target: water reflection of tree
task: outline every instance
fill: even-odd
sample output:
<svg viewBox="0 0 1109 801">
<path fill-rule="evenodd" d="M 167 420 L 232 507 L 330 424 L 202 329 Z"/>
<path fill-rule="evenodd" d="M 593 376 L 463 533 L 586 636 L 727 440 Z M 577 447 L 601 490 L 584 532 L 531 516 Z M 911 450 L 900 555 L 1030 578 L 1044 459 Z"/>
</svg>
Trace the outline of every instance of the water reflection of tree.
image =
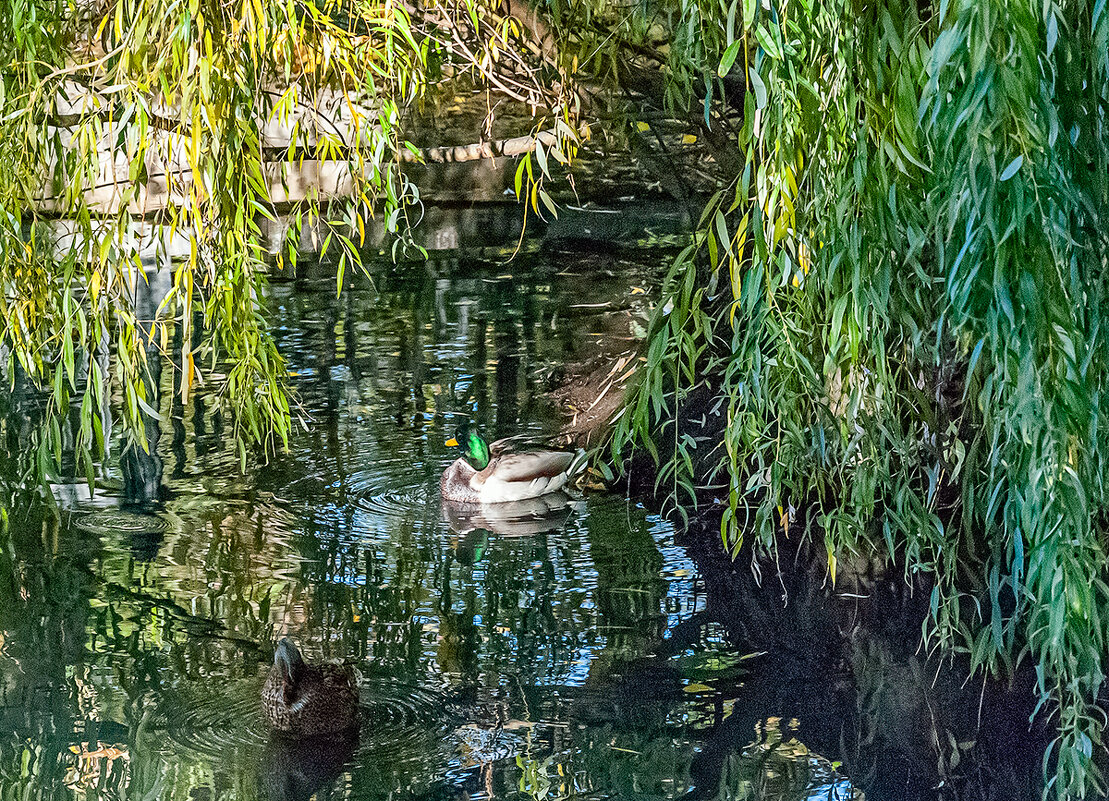
<svg viewBox="0 0 1109 801">
<path fill-rule="evenodd" d="M 617 508 L 614 514 L 590 517 L 587 521 L 591 557 L 597 569 L 598 583 L 596 594 L 600 613 L 600 629 L 606 638 L 606 645 L 599 662 L 594 663 L 594 667 L 612 668 L 612 663 L 642 658 L 652 652 L 661 641 L 666 628 L 666 618 L 663 603 L 668 588 L 661 574 L 663 559 L 648 529 L 646 520 L 640 514 L 634 518 Z"/>
<path fill-rule="evenodd" d="M 51 528 L 20 530 L 0 560 L 0 628 L 5 640 L 0 669 L 5 694 L 3 720 L 32 741 L 41 799 L 65 795 L 66 773 L 77 765 L 102 793 L 150 798 L 255 798 L 261 744 L 252 742 L 248 708 L 271 639 L 279 628 L 299 637 L 310 657 L 351 657 L 372 676 L 386 675 L 413 686 L 446 684 L 473 717 L 551 722 L 528 735 L 533 758 L 553 771 L 560 764 L 580 787 L 620 794 L 636 787 L 688 788 L 695 741 L 703 734 L 669 717 L 683 702 L 679 675 L 651 655 L 664 635 L 666 586 L 660 577 L 662 558 L 641 512 L 604 507 L 558 531 L 521 538 L 492 535 L 483 560 L 467 565 L 453 556 L 451 535 L 440 521 L 434 482 L 448 457 L 436 440 L 453 427 L 453 413 L 467 411 L 497 435 L 545 427 L 543 383 L 557 356 L 578 347 L 582 334 L 565 322 L 565 289 L 547 272 L 504 279 L 461 263 L 416 269 L 401 280 L 385 276 L 336 300 L 330 283 L 275 287 L 270 303 L 308 425 L 274 464 L 239 477 L 214 400 L 200 393 L 183 405 L 167 370 L 160 376 L 156 407 L 169 423 L 157 446 L 166 463 L 157 503 L 141 509 L 68 514 Z M 427 793 L 428 775 L 449 758 L 424 741 L 412 741 L 408 759 L 377 760 L 369 756 L 336 785 L 335 796 L 374 796 L 385 787 Z M 515 794 L 520 773 L 514 758 L 490 758 L 484 780 Z M 0 780 L 21 782 L 22 740 L 0 739 Z M 153 547 L 137 547 L 136 530 L 157 531 Z M 115 745 L 128 755 L 111 759 Z"/>
<path fill-rule="evenodd" d="M 733 713 L 722 728 L 732 731 L 730 737 L 702 752 L 701 768 L 716 780 L 726 773 L 736 740 L 743 743 L 764 724 L 767 715 L 798 722 L 795 735 L 810 748 L 844 763 L 847 774 L 872 797 L 905 799 L 980 798 L 984 801 L 1037 798 L 1042 780 L 1039 757 L 1047 743 L 1043 724 L 1029 725 L 1032 702 L 1030 668 L 1018 673 L 1011 687 L 968 680 L 965 662 L 939 660 L 922 646 L 920 623 L 927 611 L 929 588 L 917 578 L 898 582 L 899 569 L 861 556 L 841 563 L 836 585 L 824 582 L 826 555 L 802 542 L 773 565 L 762 564 L 763 581 L 757 578 L 746 551 L 735 565 L 719 550 L 716 531 L 702 531 L 691 539 L 691 552 L 706 576 L 708 605 L 697 622 L 722 624 L 730 640 L 745 651 L 767 653 L 750 664 L 751 671 Z"/>
<path fill-rule="evenodd" d="M 72 541 L 56 520 L 20 516 L 0 539 L 0 622 L 4 650 L 0 656 L 0 731 L 19 732 L 18 738 L 0 737 L 0 789 L 6 797 L 49 798 L 64 791 L 70 754 L 65 750 L 65 740 L 57 742 L 57 734 L 75 731 L 75 722 L 95 692 L 88 684 L 86 672 L 78 668 L 70 674 L 70 666 L 84 663 L 91 599 L 96 593 L 96 584 L 86 565 L 98 557 L 98 543 Z"/>
</svg>

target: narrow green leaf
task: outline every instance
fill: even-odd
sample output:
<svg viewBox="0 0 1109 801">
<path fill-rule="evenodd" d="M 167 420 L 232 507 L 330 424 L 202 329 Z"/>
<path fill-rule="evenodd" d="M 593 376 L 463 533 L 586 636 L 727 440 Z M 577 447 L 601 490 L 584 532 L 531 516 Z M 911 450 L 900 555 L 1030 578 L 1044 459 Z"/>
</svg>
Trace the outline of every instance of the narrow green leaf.
<svg viewBox="0 0 1109 801">
<path fill-rule="evenodd" d="M 545 190 L 539 190 L 539 196 L 541 200 L 554 217 L 557 219 L 558 215 L 557 207 L 549 195 Z"/>
<path fill-rule="evenodd" d="M 737 40 L 728 46 L 724 53 L 717 71 L 717 74 L 722 78 L 726 76 L 730 71 L 743 44 L 743 40 Z"/>
<path fill-rule="evenodd" d="M 718 209 L 714 216 L 714 223 L 719 241 L 724 248 L 728 255 L 731 255 L 731 238 L 729 234 L 726 221 L 722 212 Z"/>
<path fill-rule="evenodd" d="M 768 99 L 768 95 L 767 88 L 753 65 L 749 68 L 749 80 L 751 88 L 755 91 L 757 108 L 762 109 L 766 107 Z"/>
<path fill-rule="evenodd" d="M 1006 181 L 1013 177 L 1021 167 L 1023 163 L 1023 155 L 1018 155 L 1008 164 L 999 176 L 999 180 L 1002 182 Z"/>
<path fill-rule="evenodd" d="M 711 129 L 711 119 L 710 115 L 714 86 L 714 81 L 710 80 L 706 80 L 707 88 L 703 103 L 704 109 L 704 116 L 706 127 Z"/>
<path fill-rule="evenodd" d="M 769 56 L 777 60 L 782 59 L 782 51 L 772 33 L 760 25 L 755 32 L 756 39 Z"/>
</svg>

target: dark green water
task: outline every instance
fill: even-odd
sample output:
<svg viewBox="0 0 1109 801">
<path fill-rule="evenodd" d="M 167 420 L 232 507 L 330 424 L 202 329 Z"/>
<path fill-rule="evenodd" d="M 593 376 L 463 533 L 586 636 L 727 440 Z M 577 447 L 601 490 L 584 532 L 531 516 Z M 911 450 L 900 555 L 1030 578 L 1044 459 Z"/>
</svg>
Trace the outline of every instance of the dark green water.
<svg viewBox="0 0 1109 801">
<path fill-rule="evenodd" d="M 336 299 L 332 280 L 275 283 L 269 303 L 298 397 L 302 424 L 285 455 L 240 474 L 229 423 L 203 392 L 182 407 L 165 369 L 154 460 L 140 460 L 156 497 L 143 504 L 126 503 L 118 468 L 93 498 L 82 483 L 57 485 L 61 522 L 15 523 L 0 555 L 0 799 L 297 799 L 306 797 L 376 799 L 842 799 L 860 796 L 826 758 L 809 752 L 790 721 L 753 710 L 758 725 L 728 728 L 755 657 L 729 647 L 720 627 L 703 626 L 692 647 L 674 647 L 673 631 L 705 611 L 705 584 L 669 524 L 618 496 L 592 492 L 552 511 L 460 520 L 441 509 L 437 479 L 453 456 L 443 444 L 463 415 L 471 415 L 493 436 L 555 433 L 561 420 L 547 393 L 565 364 L 590 354 L 590 340 L 633 329 L 647 303 L 639 290 L 658 267 L 602 260 L 534 258 L 511 264 L 443 263 L 382 274 Z M 357 741 L 291 742 L 270 737 L 257 700 L 276 636 L 297 640 L 308 658 L 348 660 L 360 670 L 363 722 Z"/>
</svg>

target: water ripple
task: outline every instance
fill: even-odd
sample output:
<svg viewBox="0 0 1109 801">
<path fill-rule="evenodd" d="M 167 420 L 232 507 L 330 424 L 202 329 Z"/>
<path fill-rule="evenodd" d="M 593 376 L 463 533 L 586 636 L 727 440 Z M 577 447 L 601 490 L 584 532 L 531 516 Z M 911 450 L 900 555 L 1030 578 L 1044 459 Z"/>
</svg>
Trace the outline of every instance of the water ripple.
<svg viewBox="0 0 1109 801">
<path fill-rule="evenodd" d="M 359 755 L 372 756 L 377 760 L 399 763 L 424 760 L 427 745 L 443 738 L 450 727 L 453 717 L 446 699 L 441 693 L 392 680 L 370 679 L 364 681 L 360 688 L 360 703 L 363 719 Z"/>
<path fill-rule="evenodd" d="M 402 518 L 411 516 L 415 510 L 422 510 L 439 501 L 437 487 L 432 491 L 422 473 L 412 469 L 412 463 L 396 459 L 387 464 L 376 463 L 351 475 L 344 483 L 342 490 L 357 509 L 391 518 Z"/>
<path fill-rule="evenodd" d="M 166 532 L 171 528 L 171 522 L 161 515 L 131 511 L 119 508 L 105 508 L 86 514 L 81 515 L 74 521 L 77 527 L 89 532 L 98 533 L 109 531 L 125 534 Z"/>
<path fill-rule="evenodd" d="M 361 680 L 359 690 L 362 721 L 358 753 L 378 760 L 401 762 L 418 758 L 426 752 L 428 744 L 442 738 L 450 728 L 453 716 L 445 697 L 434 691 L 394 680 L 375 677 Z M 261 711 L 260 693 L 263 676 L 252 679 L 225 683 L 220 686 L 215 682 L 200 693 L 182 693 L 180 698 L 169 698 L 165 723 L 169 741 L 196 753 L 217 757 L 242 747 L 260 749 L 270 737 L 270 728 Z M 161 749 L 166 753 L 173 751 L 173 745 L 167 744 Z"/>
</svg>

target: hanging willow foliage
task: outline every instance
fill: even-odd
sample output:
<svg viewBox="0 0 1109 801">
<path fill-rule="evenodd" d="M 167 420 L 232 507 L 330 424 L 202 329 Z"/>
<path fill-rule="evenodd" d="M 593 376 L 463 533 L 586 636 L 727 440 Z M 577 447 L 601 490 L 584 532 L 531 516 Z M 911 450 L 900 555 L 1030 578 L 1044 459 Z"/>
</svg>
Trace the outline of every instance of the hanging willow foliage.
<svg viewBox="0 0 1109 801">
<path fill-rule="evenodd" d="M 0 40 L 0 211 L 0 340 L 8 379 L 52 389 L 37 469 L 43 475 L 63 449 L 58 419 L 77 398 L 81 417 L 74 447 L 92 481 L 93 461 L 105 452 L 109 396 L 120 393 L 125 427 L 139 444 L 145 414 L 153 415 L 148 359 L 170 356 L 179 367 L 179 391 L 186 399 L 198 380 L 228 364 L 219 382 L 236 420 L 243 457 L 252 444 L 269 451 L 289 435 L 284 365 L 267 332 L 260 307 L 268 267 L 263 223 L 277 218 L 273 195 L 289 167 L 344 151 L 354 199 L 347 228 L 331 232 L 351 254 L 377 201 L 394 216 L 411 194 L 395 165 L 397 107 L 417 94 L 425 51 L 413 38 L 404 9 L 370 3 L 211 3 L 200 0 L 120 0 L 101 7 L 3 0 L 0 22 L 10 33 Z M 164 260 L 176 240 L 182 257 L 174 262 L 172 287 L 154 311 L 135 303 L 144 281 L 143 249 Z M 309 111 L 327 100 L 341 107 L 342 129 L 328 129 Z M 289 215 L 299 221 L 319 217 L 321 197 L 311 195 L 294 203 Z M 167 329 L 177 323 L 183 330 L 181 352 L 169 354 Z M 301 227 L 290 225 L 280 251 L 294 253 Z"/>
<path fill-rule="evenodd" d="M 560 96 L 517 55 L 523 77 L 503 77 L 496 54 L 524 48 L 528 32 L 490 5 L 471 0 L 413 6 L 385 0 L 279 0 L 110 0 L 80 4 L 54 0 L 0 0 L 0 251 L 0 364 L 10 385 L 48 393 L 35 459 L 24 467 L 27 482 L 53 474 L 64 454 L 72 454 L 91 482 L 111 440 L 114 400 L 120 401 L 125 446 L 146 448 L 143 423 L 156 416 L 151 360 L 171 361 L 183 402 L 201 382 L 213 387 L 231 411 L 241 458 L 270 453 L 288 440 L 291 421 L 284 364 L 267 329 L 264 308 L 268 272 L 295 263 L 301 236 L 310 235 L 319 257 L 338 249 L 338 289 L 347 270 L 359 266 L 370 217 L 380 217 L 394 245 L 407 241 L 409 209 L 420 197 L 400 168 L 421 155 L 401 135 L 402 111 L 423 95 L 431 75 L 470 73 L 551 112 L 556 130 L 538 145 L 539 167 L 516 187 L 534 209 L 552 203 L 541 185 L 549 174 L 545 155 L 564 162 L 576 136 Z M 144 286 L 157 267 L 172 271 L 169 292 Z M 74 407 L 80 414 L 72 428 L 60 423 Z"/>
<path fill-rule="evenodd" d="M 1059 733 L 1048 788 L 1069 799 L 1099 788 L 1105 721 L 1094 701 L 1104 685 L 1107 651 L 1106 517 L 1109 428 L 1101 419 L 1101 401 L 1109 396 L 1109 344 L 1103 319 L 1109 270 L 1109 15 L 1105 2 L 774 2 L 736 1 L 724 12 L 714 3 L 682 3 L 681 13 L 691 29 L 707 31 L 721 74 L 746 77 L 739 172 L 709 203 L 694 241 L 673 267 L 668 301 L 654 322 L 644 375 L 615 436 L 614 453 L 676 424 L 675 409 L 699 381 L 710 384 L 725 411 L 722 472 L 730 487 L 722 534 L 734 550 L 746 536 L 769 548 L 793 507 L 803 507 L 825 540 L 833 581 L 837 554 L 880 543 L 933 578 L 931 644 L 968 652 L 975 665 L 1001 669 L 1026 647 L 1037 667 L 1042 697 L 1059 704 Z M 695 474 L 691 440 L 675 437 L 674 452 L 662 455 L 683 504 L 704 476 Z M 708 273 L 731 292 L 727 302 L 711 304 Z"/>
<path fill-rule="evenodd" d="M 121 398 L 124 425 L 137 435 L 150 411 L 146 364 L 159 349 L 179 367 L 179 392 L 189 394 L 198 378 L 219 381 L 247 447 L 273 448 L 289 434 L 284 371 L 261 316 L 267 254 L 262 222 L 274 216 L 274 188 L 301 159 L 346 160 L 350 205 L 341 226 L 318 227 L 319 195 L 294 203 L 280 252 L 290 256 L 304 227 L 341 249 L 340 265 L 355 262 L 367 215 L 377 210 L 399 234 L 414 191 L 400 175 L 398 121 L 449 43 L 478 77 L 531 104 L 567 92 L 576 69 L 589 74 L 591 99 L 650 95 L 712 145 L 719 190 L 707 204 L 691 246 L 674 263 L 638 385 L 615 435 L 614 452 L 636 441 L 659 456 L 666 485 L 679 509 L 695 498 L 705 446 L 677 431 L 690 390 L 708 388 L 722 417 L 719 473 L 729 489 L 722 534 L 733 549 L 747 536 L 768 547 L 792 508 L 803 506 L 825 540 L 833 580 L 837 554 L 877 543 L 934 576 L 932 644 L 967 651 L 977 665 L 1000 669 L 1026 646 L 1038 667 L 1043 697 L 1060 705 L 1053 786 L 1061 797 L 1080 796 L 1100 783 L 1093 757 L 1104 749 L 1096 697 L 1104 682 L 1109 587 L 1105 584 L 1106 430 L 1100 419 L 1109 355 L 1101 321 L 1109 256 L 1109 16 L 1106 2 L 942 1 L 671 0 L 627 5 L 556 0 L 544 5 L 462 3 L 417 30 L 403 6 L 391 2 L 111 0 L 104 5 L 42 0 L 0 0 L 0 107 L 0 357 L 9 375 L 50 391 L 38 470 L 44 474 L 63 449 L 58 418 L 74 404 L 81 411 L 74 449 L 88 473 L 104 447 L 110 396 Z M 187 241 L 167 300 L 147 319 L 135 312 L 144 218 Z M 538 213 L 547 155 L 571 151 L 567 107 L 552 101 L 559 143 L 521 162 L 517 189 Z M 526 51 L 548 62 L 522 82 L 497 70 Z M 525 11 L 538 42 L 524 48 L 502 6 Z M 329 102 L 344 110 L 342 135 L 312 115 Z M 180 328 L 180 352 L 169 353 L 168 324 Z M 668 450 L 652 445 L 659 429 L 673 432 Z"/>
</svg>

